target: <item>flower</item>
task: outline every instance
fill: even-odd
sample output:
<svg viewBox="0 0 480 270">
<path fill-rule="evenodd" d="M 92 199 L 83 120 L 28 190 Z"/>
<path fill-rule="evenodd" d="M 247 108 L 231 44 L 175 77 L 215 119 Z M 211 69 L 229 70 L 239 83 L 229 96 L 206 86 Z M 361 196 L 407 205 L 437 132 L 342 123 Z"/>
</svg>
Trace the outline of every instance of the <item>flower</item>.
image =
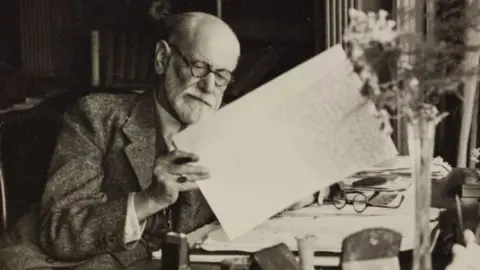
<svg viewBox="0 0 480 270">
<path fill-rule="evenodd" d="M 479 163 L 480 152 L 480 148 L 474 148 L 476 149 L 472 149 L 471 152 L 470 157 L 471 155 L 470 159 L 475 163 Z"/>
<path fill-rule="evenodd" d="M 394 29 L 396 24 L 393 20 L 387 20 L 388 12 L 384 10 L 380 10 L 378 15 L 370 11 L 368 15 L 361 11 L 350 9 L 349 13 L 351 21 L 344 34 L 344 41 L 356 43 L 363 47 L 368 46 L 373 42 L 377 42 L 388 47 L 393 44 L 398 36 L 398 32 Z"/>
<path fill-rule="evenodd" d="M 437 67 L 443 68 L 446 64 L 441 63 L 441 56 L 445 54 L 445 43 L 440 43 L 434 46 L 429 43 L 422 44 L 417 35 L 403 32 L 398 29 L 395 21 L 388 19 L 388 12 L 381 9 L 378 13 L 370 12 L 366 13 L 355 9 L 349 9 L 350 22 L 344 32 L 343 43 L 347 55 L 353 64 L 354 70 L 363 82 L 363 86 L 361 90 L 362 95 L 374 102 L 377 111 L 376 116 L 380 119 L 382 130 L 389 134 L 393 130 L 390 122 L 391 118 L 405 117 L 411 122 L 415 122 L 419 118 L 437 122 L 445 117 L 445 113 L 440 116 L 435 103 L 439 96 L 449 89 L 454 89 L 452 81 L 461 81 L 461 76 L 455 76 L 435 71 Z M 415 56 L 416 60 L 415 65 L 411 64 L 411 51 L 406 51 L 410 46 L 410 42 L 414 42 L 416 46 Z"/>
</svg>

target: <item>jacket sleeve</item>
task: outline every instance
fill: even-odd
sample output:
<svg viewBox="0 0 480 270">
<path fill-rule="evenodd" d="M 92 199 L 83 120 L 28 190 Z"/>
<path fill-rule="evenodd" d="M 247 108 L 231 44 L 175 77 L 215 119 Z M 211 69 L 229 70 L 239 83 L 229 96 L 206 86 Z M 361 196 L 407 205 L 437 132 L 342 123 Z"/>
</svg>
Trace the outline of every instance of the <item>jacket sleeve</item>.
<svg viewBox="0 0 480 270">
<path fill-rule="evenodd" d="M 67 112 L 64 118 L 64 125 L 58 137 L 49 172 L 49 176 L 41 203 L 39 237 L 42 248 L 55 258 L 66 260 L 80 260 L 103 253 L 121 250 L 125 248 L 124 230 L 125 230 L 128 196 L 113 200 L 109 200 L 101 190 L 104 174 L 102 163 L 109 135 L 113 125 L 105 112 L 106 108 L 93 99 L 83 98 L 71 111 Z"/>
</svg>

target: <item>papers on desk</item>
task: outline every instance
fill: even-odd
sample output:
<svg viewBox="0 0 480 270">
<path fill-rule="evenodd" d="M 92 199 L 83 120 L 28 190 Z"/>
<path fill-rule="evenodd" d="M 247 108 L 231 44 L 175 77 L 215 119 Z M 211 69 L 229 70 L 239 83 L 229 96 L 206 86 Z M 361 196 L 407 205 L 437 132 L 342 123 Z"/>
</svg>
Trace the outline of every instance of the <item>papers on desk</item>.
<svg viewBox="0 0 480 270">
<path fill-rule="evenodd" d="M 368 168 L 362 170 L 349 177 L 345 178 L 342 182 L 345 184 L 345 188 L 352 188 L 352 184 L 357 181 L 370 176 L 383 176 L 387 181 L 386 183 L 365 188 L 366 190 L 389 191 L 405 191 L 412 186 L 413 181 L 412 178 L 412 159 L 408 156 L 398 156 L 385 161 L 378 165 Z M 431 179 L 440 179 L 445 177 L 451 172 L 451 166 L 440 157 L 437 157 L 432 160 Z M 353 187 L 353 189 L 361 190 L 363 188 L 357 187 Z"/>
<path fill-rule="evenodd" d="M 221 226 L 213 224 L 209 225 L 209 233 L 205 234 L 201 241 L 197 241 L 196 247 L 208 251 L 232 251 L 255 252 L 282 242 L 295 252 L 297 249 L 296 237 L 301 237 L 307 234 L 315 236 L 316 240 L 313 251 L 341 253 L 341 245 L 344 238 L 363 229 L 381 227 L 392 229 L 402 234 L 401 251 L 413 250 L 414 244 L 414 222 L 413 199 L 401 209 L 380 213 L 378 208 L 373 207 L 368 215 L 368 209 L 360 214 L 353 211 L 349 213 L 342 210 L 340 215 L 338 210 L 323 206 L 306 208 L 284 213 L 280 216 L 269 220 L 243 236 L 231 241 L 227 237 Z M 431 208 L 430 215 L 432 229 L 438 223 L 434 221 L 440 213 L 439 209 Z"/>
<path fill-rule="evenodd" d="M 413 201 L 410 197 L 406 196 L 405 199 L 399 208 L 386 208 L 369 206 L 362 213 L 357 213 L 351 205 L 348 205 L 340 210 L 335 207 L 331 204 L 318 205 L 314 205 L 304 208 L 293 211 L 289 211 L 282 213 L 282 216 L 289 217 L 320 217 L 329 215 L 332 216 L 360 216 L 358 217 L 367 216 L 377 216 L 400 215 L 405 215 L 413 213 Z"/>
<path fill-rule="evenodd" d="M 199 187 L 230 239 L 239 237 L 295 202 L 361 169 L 395 156 L 397 152 L 392 140 L 379 131 L 379 123 L 371 114 L 373 105 L 359 95 L 361 84 L 341 46 L 336 46 L 302 64 L 222 109 L 218 113 L 183 131 L 173 138 L 180 150 L 197 153 L 200 157 L 199 163 L 211 169 L 211 180 L 199 182 Z"/>
<path fill-rule="evenodd" d="M 283 217 L 272 219 L 239 238 L 229 241 L 223 229 L 219 226 L 212 230 L 203 242 L 199 247 L 204 250 L 211 251 L 235 251 L 254 252 L 281 243 L 285 243 L 291 250 L 296 251 L 297 247 L 296 237 L 301 237 L 307 234 L 311 235 L 315 235 L 316 241 L 314 248 L 315 251 L 341 253 L 341 248 L 342 240 L 346 237 L 363 229 L 368 228 L 380 227 L 392 229 L 402 234 L 401 251 L 412 250 L 414 243 L 414 215 L 378 216 L 346 216 L 298 217 Z M 432 223 L 432 227 L 436 224 Z"/>
<path fill-rule="evenodd" d="M 366 188 L 352 186 L 353 183 L 369 176 L 358 175 L 346 178 L 343 182 L 345 185 L 344 189 L 352 189 L 361 191 L 364 190 L 369 191 L 367 190 L 386 191 L 405 191 L 412 186 L 412 180 L 410 176 L 389 175 L 387 174 L 383 176 L 380 173 L 379 176 L 382 176 L 387 182 L 379 185 L 364 187 Z"/>
<path fill-rule="evenodd" d="M 213 224 L 209 225 L 209 232 L 204 236 L 202 240 L 197 242 L 196 247 L 208 251 L 233 251 L 254 252 L 281 243 L 285 243 L 291 250 L 296 251 L 297 247 L 296 237 L 302 237 L 306 235 L 314 235 L 316 239 L 316 243 L 314 246 L 314 251 L 319 252 L 331 252 L 340 253 L 343 239 L 348 236 L 361 230 L 368 228 L 376 228 L 380 227 L 392 229 L 402 234 L 401 251 L 405 251 L 413 249 L 414 245 L 414 213 L 409 213 L 401 211 L 394 214 L 391 212 L 387 215 L 376 215 L 350 214 L 332 215 L 324 214 L 307 216 L 283 214 L 279 218 L 274 218 L 264 223 L 248 233 L 232 241 L 229 240 L 221 226 Z M 439 209 L 431 208 L 430 215 L 431 224 L 430 225 L 432 230 L 437 224 L 436 219 L 440 213 Z M 413 205 L 409 204 L 412 210 L 408 212 L 413 212 Z M 294 212 L 304 211 L 304 209 L 293 211 Z M 323 206 L 316 209 L 322 209 Z"/>
<path fill-rule="evenodd" d="M 412 167 L 413 163 L 411 156 L 398 156 L 384 161 L 379 164 L 361 170 L 355 175 L 367 175 L 390 174 L 394 174 L 401 175 L 407 177 L 411 177 L 412 173 Z M 436 179 L 446 177 L 452 168 L 448 163 L 443 160 L 443 158 L 438 156 L 432 160 L 432 178 Z"/>
</svg>

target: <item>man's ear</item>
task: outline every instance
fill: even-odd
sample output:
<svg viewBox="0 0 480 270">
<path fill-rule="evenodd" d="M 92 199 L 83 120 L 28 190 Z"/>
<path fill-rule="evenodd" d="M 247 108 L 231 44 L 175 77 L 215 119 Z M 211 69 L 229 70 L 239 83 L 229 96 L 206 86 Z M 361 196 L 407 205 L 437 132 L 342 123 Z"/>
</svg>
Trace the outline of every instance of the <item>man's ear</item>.
<svg viewBox="0 0 480 270">
<path fill-rule="evenodd" d="M 170 58 L 171 50 L 166 41 L 162 40 L 156 44 L 155 55 L 155 69 L 157 74 L 160 75 L 164 73 L 168 64 Z"/>
</svg>

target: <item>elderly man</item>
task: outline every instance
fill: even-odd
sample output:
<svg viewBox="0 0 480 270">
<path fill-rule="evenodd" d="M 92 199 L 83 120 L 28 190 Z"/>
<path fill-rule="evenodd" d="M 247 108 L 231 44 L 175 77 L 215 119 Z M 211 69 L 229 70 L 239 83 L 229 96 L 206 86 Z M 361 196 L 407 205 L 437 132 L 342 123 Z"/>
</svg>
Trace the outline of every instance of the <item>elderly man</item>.
<svg viewBox="0 0 480 270">
<path fill-rule="evenodd" d="M 170 138 L 185 126 L 196 123 L 204 116 L 218 110 L 225 90 L 230 82 L 240 54 L 239 42 L 231 29 L 217 17 L 201 13 L 184 13 L 166 18 L 168 38 L 157 43 L 155 57 L 155 69 L 159 76 L 157 87 L 152 91 L 142 95 L 130 94 L 117 95 L 93 94 L 83 98 L 65 116 L 63 129 L 59 136 L 49 173 L 49 180 L 46 186 L 39 211 L 25 216 L 11 233 L 3 238 L 5 248 L 0 251 L 1 269 L 17 269 L 66 267 L 76 269 L 121 269 L 148 264 L 151 252 L 160 248 L 161 239 L 165 232 L 172 231 L 188 233 L 214 220 L 213 213 L 197 188 L 196 181 L 208 179 L 209 170 L 194 164 L 200 157 L 176 149 Z M 313 200 L 309 199 L 298 207 Z"/>
</svg>

